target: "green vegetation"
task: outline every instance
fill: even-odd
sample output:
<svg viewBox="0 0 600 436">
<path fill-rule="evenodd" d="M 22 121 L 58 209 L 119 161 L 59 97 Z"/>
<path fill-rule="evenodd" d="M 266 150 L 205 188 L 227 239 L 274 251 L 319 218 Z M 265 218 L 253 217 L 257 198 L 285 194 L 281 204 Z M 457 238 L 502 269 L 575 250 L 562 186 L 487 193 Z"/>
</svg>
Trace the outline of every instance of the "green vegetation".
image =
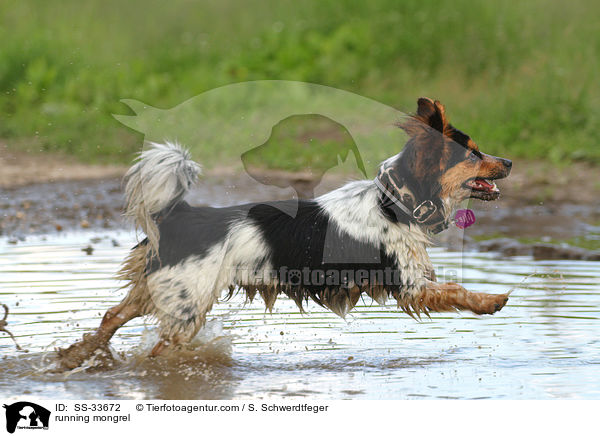
<svg viewBox="0 0 600 436">
<path fill-rule="evenodd" d="M 440 2 L 417 0 L 360 2 L 331 0 L 298 2 L 286 0 L 255 2 L 228 0 L 193 2 L 182 0 L 167 2 L 134 0 L 125 2 L 112 0 L 83 2 L 66 0 L 59 3 L 25 0 L 0 2 L 0 136 L 12 145 L 37 150 L 58 150 L 92 161 L 128 161 L 141 144 L 142 136 L 117 122 L 110 114 L 132 114 L 119 100 L 128 97 L 162 108 L 170 108 L 206 90 L 234 82 L 262 79 L 281 79 L 314 82 L 355 92 L 405 111 L 414 111 L 416 98 L 425 94 L 443 101 L 454 124 L 471 134 L 486 152 L 512 157 L 541 158 L 557 162 L 584 160 L 600 163 L 600 98 L 598 74 L 600 70 L 600 32 L 596 31 L 600 4 L 590 0 L 565 3 L 554 0 L 479 2 L 463 0 Z M 308 120 L 303 128 L 292 128 L 291 139 L 306 137 L 312 126 Z M 396 152 L 399 144 L 382 144 L 383 152 Z M 288 157 L 272 155 L 268 165 Z"/>
<path fill-rule="evenodd" d="M 547 238 L 519 237 L 513 238 L 518 242 L 529 245 L 540 243 L 558 245 L 564 245 L 583 248 L 589 250 L 596 251 L 600 251 L 600 234 L 596 233 L 591 233 L 584 236 L 575 236 L 567 238 Z M 505 238 L 506 234 L 496 233 L 491 233 L 493 234 L 479 235 L 471 237 L 476 241 L 483 241 L 501 238 Z"/>
<path fill-rule="evenodd" d="M 352 137 L 340 126 L 334 126 L 329 119 L 318 116 L 293 116 L 274 126 L 271 136 L 264 145 L 253 149 L 244 155 L 244 163 L 250 167 L 259 167 L 263 166 L 291 172 L 301 169 L 309 168 L 316 173 L 323 173 L 339 164 L 339 158 L 347 158 L 353 143 Z"/>
</svg>

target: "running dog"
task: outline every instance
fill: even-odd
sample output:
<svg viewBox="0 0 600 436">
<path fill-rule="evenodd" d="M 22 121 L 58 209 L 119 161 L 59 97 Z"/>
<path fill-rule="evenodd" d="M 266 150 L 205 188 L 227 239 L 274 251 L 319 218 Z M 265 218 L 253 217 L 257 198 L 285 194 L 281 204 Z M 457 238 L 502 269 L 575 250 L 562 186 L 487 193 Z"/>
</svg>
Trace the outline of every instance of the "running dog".
<svg viewBox="0 0 600 436">
<path fill-rule="evenodd" d="M 242 290 L 251 302 L 257 293 L 271 310 L 279 294 L 285 294 L 294 300 L 301 311 L 309 299 L 343 317 L 354 307 L 363 293 L 382 304 L 390 297 L 397 300 L 398 307 L 413 317 L 435 311 L 468 310 L 477 314 L 492 314 L 504 307 L 509 294 L 495 295 L 469 292 L 456 283 L 438 283 L 426 249 L 431 243 L 430 236 L 447 228 L 459 203 L 469 198 L 487 201 L 498 199 L 500 192 L 493 180 L 508 177 L 512 161 L 482 153 L 472 139 L 449 123 L 442 103 L 420 97 L 417 112 L 398 125 L 407 133 L 408 140 L 401 152 L 382 163 L 376 179 L 351 182 L 320 197 L 308 200 L 255 203 L 221 208 L 190 206 L 183 198 L 197 180 L 200 168 L 187 151 L 177 144 L 150 144 L 125 176 L 126 213 L 147 236 L 132 249 L 118 276 L 126 281 L 129 292 L 121 303 L 107 311 L 97 331 L 67 349 L 57 350 L 63 368 L 75 368 L 99 349 L 104 349 L 117 329 L 136 316 L 151 315 L 160 325 L 160 339 L 151 352 L 152 357 L 189 342 L 204 324 L 207 314 L 226 289 L 231 294 Z"/>
</svg>

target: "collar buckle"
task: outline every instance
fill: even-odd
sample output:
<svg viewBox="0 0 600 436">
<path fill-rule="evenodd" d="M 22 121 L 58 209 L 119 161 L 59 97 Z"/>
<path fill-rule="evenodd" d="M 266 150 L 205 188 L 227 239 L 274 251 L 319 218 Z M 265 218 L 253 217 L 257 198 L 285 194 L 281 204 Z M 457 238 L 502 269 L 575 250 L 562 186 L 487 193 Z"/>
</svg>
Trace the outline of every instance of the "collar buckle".
<svg viewBox="0 0 600 436">
<path fill-rule="evenodd" d="M 437 206 L 430 200 L 426 200 L 419 205 L 413 210 L 412 215 L 414 219 L 415 219 L 417 223 L 422 224 L 430 218 L 437 210 Z"/>
</svg>

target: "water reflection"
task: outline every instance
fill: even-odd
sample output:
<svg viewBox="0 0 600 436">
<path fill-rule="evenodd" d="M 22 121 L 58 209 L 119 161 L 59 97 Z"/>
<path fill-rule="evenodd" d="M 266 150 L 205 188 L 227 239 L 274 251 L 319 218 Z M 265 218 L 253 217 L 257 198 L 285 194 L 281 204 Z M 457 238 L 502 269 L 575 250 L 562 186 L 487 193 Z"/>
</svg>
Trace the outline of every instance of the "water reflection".
<svg viewBox="0 0 600 436">
<path fill-rule="evenodd" d="M 12 307 L 8 326 L 28 353 L 17 353 L 9 337 L 0 336 L 1 369 L 0 394 L 11 399 L 23 394 L 52 398 L 206 399 L 306 397 L 328 399 L 351 398 L 373 399 L 440 398 L 600 398 L 600 262 L 567 261 L 535 262 L 528 258 L 499 259 L 492 253 L 453 253 L 434 248 L 431 253 L 434 263 L 442 272 L 462 268 L 463 283 L 472 291 L 501 292 L 515 288 L 508 306 L 494 316 L 480 317 L 465 313 L 433 315 L 432 320 L 418 323 L 391 307 L 381 307 L 366 300 L 344 321 L 312 304 L 310 316 L 299 315 L 291 301 L 278 299 L 273 315 L 267 315 L 259 302 L 244 307 L 241 296 L 215 307 L 212 319 L 192 348 L 169 359 L 148 360 L 143 357 L 156 338 L 153 326 L 139 319 L 119 331 L 112 344 L 121 359 L 113 370 L 51 375 L 45 372 L 53 347 L 69 344 L 97 325 L 103 312 L 123 296 L 112 276 L 135 238 L 129 233 L 102 233 L 88 232 L 33 239 L 13 246 L 0 239 L 0 301 Z M 90 244 L 94 248 L 91 256 L 81 250 Z"/>
</svg>

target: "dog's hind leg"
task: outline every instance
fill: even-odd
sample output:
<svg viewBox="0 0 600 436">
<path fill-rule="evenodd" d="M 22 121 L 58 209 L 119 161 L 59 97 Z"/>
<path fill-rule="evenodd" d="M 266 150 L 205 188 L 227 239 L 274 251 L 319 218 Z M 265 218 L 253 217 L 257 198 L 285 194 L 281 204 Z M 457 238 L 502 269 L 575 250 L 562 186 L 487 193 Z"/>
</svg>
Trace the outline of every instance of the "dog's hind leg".
<svg viewBox="0 0 600 436">
<path fill-rule="evenodd" d="M 492 314 L 502 309 L 508 301 L 509 294 L 491 294 L 470 292 L 461 286 L 455 283 L 440 283 L 429 281 L 422 291 L 410 303 L 411 308 L 429 310 L 439 312 L 457 310 L 468 310 L 477 314 Z"/>
<path fill-rule="evenodd" d="M 200 325 L 192 331 L 187 332 L 178 334 L 171 337 L 164 337 L 159 340 L 155 345 L 148 356 L 155 357 L 160 355 L 178 346 L 191 342 L 191 341 L 200 329 Z"/>
<path fill-rule="evenodd" d="M 161 333 L 160 338 L 151 351 L 149 357 L 155 357 L 169 352 L 191 342 L 198 332 L 205 324 L 207 312 L 212 308 L 213 301 L 208 307 L 201 305 L 196 305 L 188 303 L 188 305 L 168 313 L 157 309 L 154 314 L 159 321 Z"/>
<path fill-rule="evenodd" d="M 219 262 L 222 254 L 218 253 L 214 256 L 202 259 L 194 258 L 189 258 L 177 265 L 160 269 L 147 277 L 147 284 L 148 292 L 153 303 L 152 316 L 158 321 L 160 328 L 160 338 L 149 354 L 153 357 L 160 355 L 191 342 L 199 330 L 205 323 L 207 315 L 218 300 L 222 289 L 226 288 L 226 280 L 221 275 L 223 269 L 214 267 L 215 259 Z"/>
<path fill-rule="evenodd" d="M 121 303 L 107 310 L 98 329 L 93 333 L 85 334 L 81 340 L 67 348 L 57 350 L 59 366 L 62 371 L 75 368 L 94 355 L 97 350 L 109 358 L 108 343 L 117 330 L 123 325 L 132 319 L 150 313 L 153 309 L 153 304 L 148 294 L 145 268 L 148 249 L 146 243 L 142 243 L 134 247 L 123 265 L 118 277 L 129 282 L 130 291 Z"/>
<path fill-rule="evenodd" d="M 83 339 L 66 348 L 57 350 L 60 368 L 62 370 L 69 370 L 78 367 L 85 361 L 91 357 L 99 350 L 105 357 L 109 357 L 108 344 L 111 338 L 120 327 L 132 319 L 142 315 L 139 305 L 129 303 L 126 298 L 123 302 L 107 310 L 98 329 L 93 333 L 84 334 Z"/>
</svg>

